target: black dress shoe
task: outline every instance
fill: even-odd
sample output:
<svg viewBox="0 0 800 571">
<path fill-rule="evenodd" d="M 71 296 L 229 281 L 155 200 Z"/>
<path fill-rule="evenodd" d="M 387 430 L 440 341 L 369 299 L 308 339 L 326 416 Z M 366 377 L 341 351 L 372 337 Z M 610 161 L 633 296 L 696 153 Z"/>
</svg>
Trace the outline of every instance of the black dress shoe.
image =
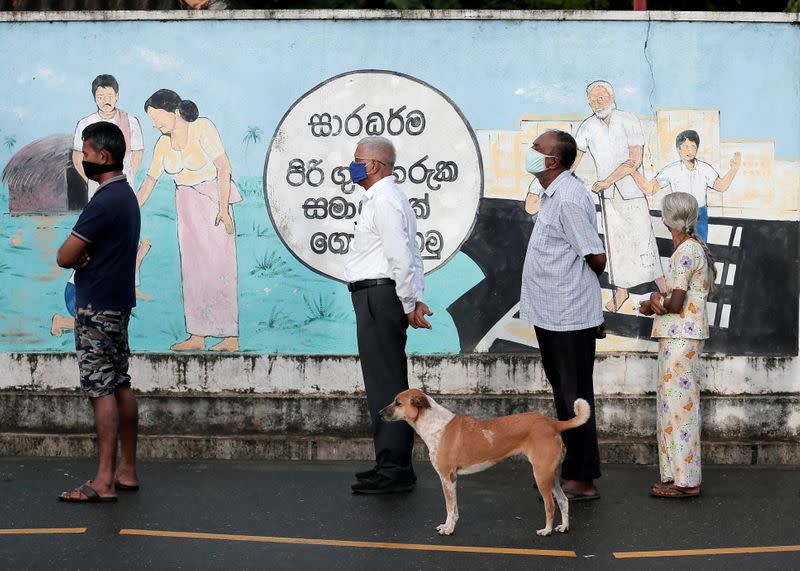
<svg viewBox="0 0 800 571">
<path fill-rule="evenodd" d="M 402 481 L 394 480 L 380 474 L 374 478 L 369 480 L 361 480 L 351 486 L 352 492 L 360 494 L 386 494 L 412 491 L 416 484 L 411 480 Z"/>
<path fill-rule="evenodd" d="M 355 478 L 358 480 L 370 480 L 374 478 L 378 475 L 378 471 L 376 467 L 374 467 L 365 471 L 355 473 Z"/>
</svg>

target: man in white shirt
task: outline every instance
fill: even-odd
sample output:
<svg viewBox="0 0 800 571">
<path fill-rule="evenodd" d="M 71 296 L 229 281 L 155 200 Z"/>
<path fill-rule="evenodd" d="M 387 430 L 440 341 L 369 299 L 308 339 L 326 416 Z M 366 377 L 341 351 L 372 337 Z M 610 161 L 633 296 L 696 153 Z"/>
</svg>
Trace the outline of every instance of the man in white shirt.
<svg viewBox="0 0 800 571">
<path fill-rule="evenodd" d="M 138 120 L 133 116 L 116 107 L 119 91 L 118 82 L 111 74 L 100 74 L 92 82 L 92 91 L 98 111 L 78 121 L 74 136 L 72 158 L 73 165 L 82 178 L 86 181 L 88 190 L 88 200 L 93 197 L 98 188 L 98 183 L 88 178 L 83 170 L 83 131 L 87 126 L 104 121 L 115 124 L 122 131 L 126 146 L 123 162 L 123 173 L 131 186 L 134 186 L 134 178 L 142 161 L 143 149 L 143 135 Z M 51 335 L 60 337 L 65 330 L 73 330 L 75 323 L 75 275 L 73 271 L 65 287 L 65 303 L 69 315 L 53 314 L 51 321 Z M 135 283 L 139 297 L 148 298 L 137 289 L 140 283 L 139 269 L 151 246 L 150 240 L 146 239 L 140 242 L 137 254 Z"/>
<path fill-rule="evenodd" d="M 433 315 L 423 301 L 424 285 L 424 270 L 420 252 L 416 245 L 416 218 L 406 196 L 396 183 L 392 174 L 396 156 L 395 148 L 388 139 L 381 137 L 367 137 L 358 142 L 350 169 L 351 180 L 365 189 L 360 214 L 354 226 L 354 237 L 349 251 L 345 273 L 356 316 L 358 348 L 373 429 L 376 463 L 374 468 L 356 474 L 357 482 L 351 486 L 355 493 L 382 494 L 413 490 L 416 479 L 411 462 L 414 431 L 405 423 L 383 423 L 378 414 L 399 392 L 408 389 L 407 360 L 405 352 L 407 326 L 432 328 L 425 316 Z"/>
<path fill-rule="evenodd" d="M 588 102 L 594 113 L 580 124 L 576 133 L 577 157 L 572 167 L 574 172 L 586 151 L 591 153 L 596 165 L 598 180 L 590 189 L 601 194 L 603 213 L 603 230 L 608 258 L 609 281 L 617 289 L 606 307 L 607 311 L 616 312 L 629 297 L 628 289 L 655 280 L 661 292 L 665 290 L 663 274 L 646 198 L 630 174 L 641 169 L 644 146 L 644 136 L 638 117 L 616 108 L 612 86 L 604 81 L 595 81 L 587 87 Z"/>
<path fill-rule="evenodd" d="M 75 168 L 88 185 L 88 199 L 92 198 L 98 186 L 95 182 L 88 179 L 83 169 L 82 136 L 83 130 L 89 125 L 103 121 L 114 123 L 122 130 L 126 145 L 126 151 L 123 163 L 123 172 L 131 185 L 135 186 L 135 176 L 141 164 L 143 153 L 143 138 L 141 128 L 137 118 L 116 107 L 119 95 L 119 86 L 117 80 L 110 74 L 101 74 L 95 78 L 92 84 L 92 92 L 98 111 L 78 121 L 74 135 L 72 161 Z"/>
</svg>

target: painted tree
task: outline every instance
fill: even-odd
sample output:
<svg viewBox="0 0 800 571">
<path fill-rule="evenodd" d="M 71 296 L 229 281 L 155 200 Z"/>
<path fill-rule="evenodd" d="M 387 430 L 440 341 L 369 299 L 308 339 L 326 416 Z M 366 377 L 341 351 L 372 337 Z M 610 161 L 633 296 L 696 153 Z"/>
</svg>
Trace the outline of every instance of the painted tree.
<svg viewBox="0 0 800 571">
<path fill-rule="evenodd" d="M 7 149 L 9 153 L 11 153 L 16 144 L 16 137 L 12 135 L 8 136 L 5 136 L 3 144 Z"/>
<path fill-rule="evenodd" d="M 263 132 L 261 128 L 257 126 L 248 126 L 244 137 L 242 142 L 244 143 L 246 148 L 251 144 L 256 144 L 260 142 L 263 134 Z"/>
<path fill-rule="evenodd" d="M 263 132 L 261 128 L 257 126 L 248 126 L 244 136 L 242 142 L 245 146 L 245 163 L 247 164 L 249 146 L 258 144 L 262 138 Z"/>
</svg>

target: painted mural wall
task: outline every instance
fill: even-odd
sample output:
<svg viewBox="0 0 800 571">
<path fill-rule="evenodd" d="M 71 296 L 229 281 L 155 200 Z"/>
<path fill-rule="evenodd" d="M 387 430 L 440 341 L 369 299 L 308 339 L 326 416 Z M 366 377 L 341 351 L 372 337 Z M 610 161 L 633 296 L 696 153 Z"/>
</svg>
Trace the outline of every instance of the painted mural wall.
<svg viewBox="0 0 800 571">
<path fill-rule="evenodd" d="M 199 20 L 171 21 L 0 22 L 0 170 L 0 352 L 64 352 L 72 350 L 72 276 L 55 265 L 55 253 L 93 193 L 80 168 L 80 130 L 90 122 L 107 119 L 120 125 L 128 143 L 125 169 L 142 205 L 142 236 L 137 263 L 137 303 L 129 331 L 134 352 L 235 351 L 263 354 L 356 354 L 354 317 L 342 274 L 362 191 L 348 180 L 347 167 L 358 139 L 374 133 L 390 137 L 398 148 L 396 175 L 418 218 L 417 242 L 426 268 L 426 300 L 434 312 L 433 331 L 411 331 L 408 348 L 415 353 L 534 351 L 538 345 L 532 328 L 518 317 L 520 275 L 538 201 L 536 184 L 524 169 L 524 152 L 539 133 L 556 127 L 574 134 L 581 150 L 576 172 L 597 204 L 598 222 L 612 256 L 611 273 L 601 279 L 608 337 L 599 344 L 600 351 L 651 351 L 650 320 L 632 310 L 636 295 L 654 290 L 672 249 L 660 217 L 660 200 L 667 192 L 689 188 L 708 206 L 708 241 L 718 263 L 718 286 L 710 298 L 711 352 L 733 355 L 797 355 L 800 281 L 800 29 L 788 23 L 588 21 Z M 618 193 L 648 219 L 643 236 L 613 232 L 600 198 Z M 187 137 L 174 137 L 157 96 L 169 90 L 193 113 Z M 638 172 L 606 189 L 599 181 L 626 159 L 642 162 Z"/>
</svg>

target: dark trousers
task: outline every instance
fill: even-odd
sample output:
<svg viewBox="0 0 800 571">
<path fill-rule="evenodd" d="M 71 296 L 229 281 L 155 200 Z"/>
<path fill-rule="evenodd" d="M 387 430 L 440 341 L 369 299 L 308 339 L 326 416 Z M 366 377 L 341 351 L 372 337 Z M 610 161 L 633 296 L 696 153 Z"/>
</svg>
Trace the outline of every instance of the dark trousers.
<svg viewBox="0 0 800 571">
<path fill-rule="evenodd" d="M 581 427 L 563 432 L 562 436 L 567 452 L 562 467 L 562 478 L 569 480 L 590 480 L 601 477 L 595 415 L 593 381 L 593 369 L 596 345 L 595 328 L 574 331 L 556 332 L 535 327 L 541 353 L 542 362 L 546 376 L 552 387 L 558 420 L 567 420 L 574 417 L 574 401 L 578 398 L 584 398 L 592 408 L 592 413 L 587 423 Z"/>
<path fill-rule="evenodd" d="M 372 425 L 377 469 L 380 474 L 399 481 L 414 479 L 414 473 L 411 463 L 414 436 L 413 429 L 405 422 L 387 422 L 380 419 L 377 412 L 392 403 L 395 396 L 408 388 L 407 361 L 405 350 L 407 335 L 408 320 L 393 285 L 381 285 L 356 291 L 351 294 L 356 317 L 358 348 Z"/>
</svg>

